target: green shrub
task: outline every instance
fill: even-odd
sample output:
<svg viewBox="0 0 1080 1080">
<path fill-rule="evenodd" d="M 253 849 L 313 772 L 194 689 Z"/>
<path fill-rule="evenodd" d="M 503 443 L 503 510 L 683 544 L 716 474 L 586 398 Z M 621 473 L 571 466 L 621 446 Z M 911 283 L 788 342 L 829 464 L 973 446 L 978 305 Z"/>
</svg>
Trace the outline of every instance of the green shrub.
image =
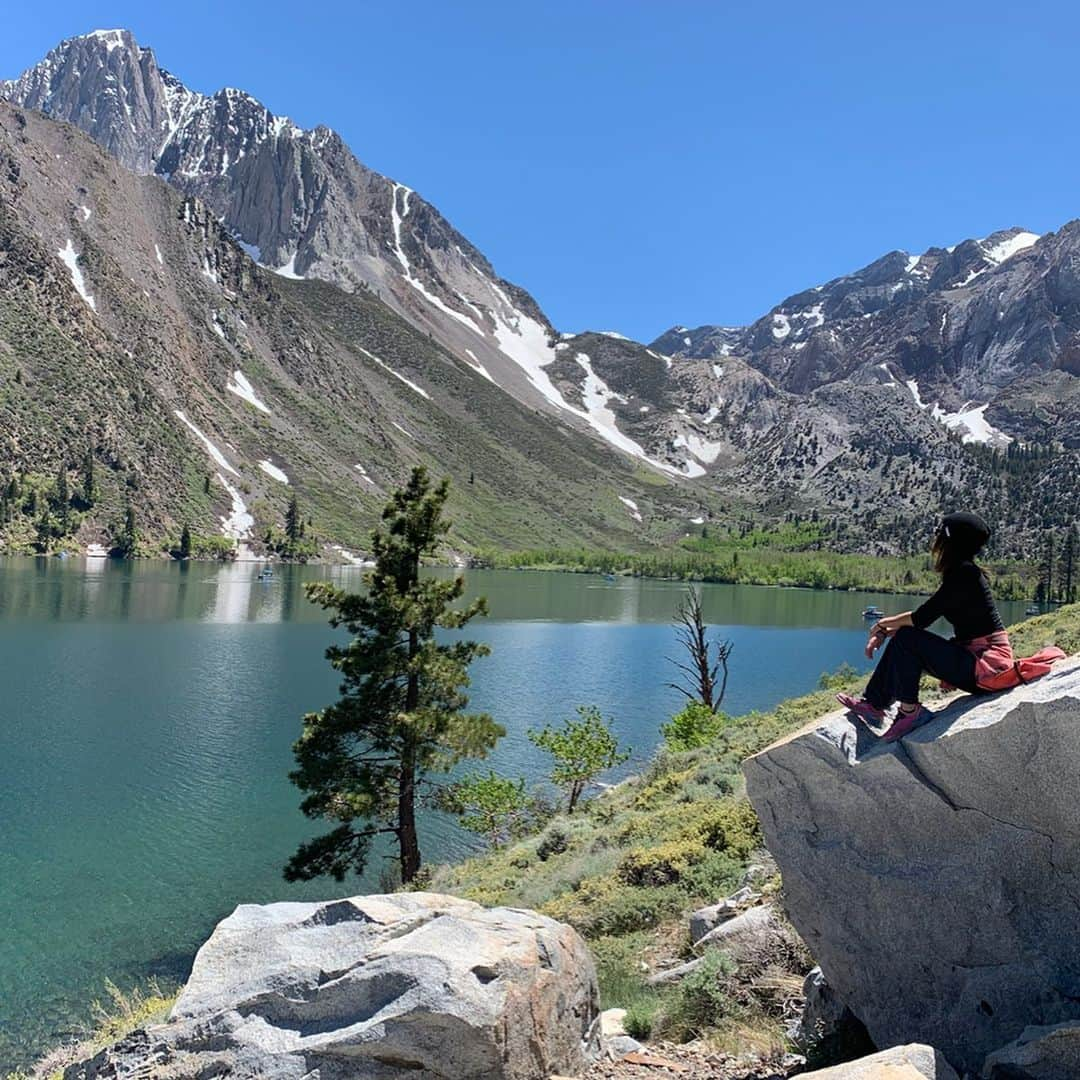
<svg viewBox="0 0 1080 1080">
<path fill-rule="evenodd" d="M 716 851 L 724 851 L 737 858 L 744 860 L 763 843 L 759 821 L 750 803 L 744 799 L 720 802 L 705 821 L 696 826 L 700 830 L 705 846 Z"/>
<path fill-rule="evenodd" d="M 599 936 L 589 943 L 596 964 L 602 1008 L 629 1008 L 639 1003 L 651 1003 L 656 996 L 656 989 L 645 984 L 642 958 L 651 940 L 651 935 L 640 930 L 623 936 Z"/>
<path fill-rule="evenodd" d="M 631 850 L 623 857 L 618 869 L 620 879 L 630 885 L 653 887 L 671 884 L 679 881 L 693 865 L 701 862 L 706 856 L 705 846 L 699 838 L 681 838 L 664 843 L 652 848 Z"/>
<path fill-rule="evenodd" d="M 642 1042 L 648 1040 L 652 1035 L 658 1013 L 662 1012 L 663 1004 L 662 998 L 655 994 L 632 1003 L 626 1007 L 626 1013 L 623 1023 L 627 1035 Z"/>
<path fill-rule="evenodd" d="M 729 722 L 728 716 L 721 712 L 714 712 L 701 702 L 692 700 L 666 723 L 661 726 L 661 732 L 668 748 L 675 751 L 683 751 L 695 749 L 708 745 L 715 741 Z"/>
<path fill-rule="evenodd" d="M 842 689 L 858 678 L 858 673 L 854 667 L 845 661 L 832 673 L 822 673 L 818 681 L 818 690 L 838 690 Z"/>
<path fill-rule="evenodd" d="M 726 852 L 709 851 L 703 860 L 689 868 L 679 883 L 688 896 L 706 902 L 714 902 L 719 897 L 730 894 L 738 885 L 745 870 L 745 860 Z"/>
<path fill-rule="evenodd" d="M 694 1037 L 715 1026 L 738 1010 L 734 979 L 737 969 L 735 963 L 723 952 L 712 950 L 705 954 L 700 965 L 682 979 L 664 1011 L 663 1030 L 665 1035 L 683 1040 Z"/>
<path fill-rule="evenodd" d="M 576 890 L 564 893 L 543 905 L 541 912 L 559 920 L 567 922 L 589 939 L 609 935 L 623 935 L 655 927 L 665 919 L 681 914 L 685 906 L 686 893 L 676 885 L 647 889 L 625 884 L 610 875 L 583 881 Z"/>
<path fill-rule="evenodd" d="M 553 825 L 547 829 L 538 842 L 536 852 L 538 858 L 542 861 L 546 861 L 554 855 L 563 854 L 569 847 L 569 833 L 557 825 Z"/>
</svg>

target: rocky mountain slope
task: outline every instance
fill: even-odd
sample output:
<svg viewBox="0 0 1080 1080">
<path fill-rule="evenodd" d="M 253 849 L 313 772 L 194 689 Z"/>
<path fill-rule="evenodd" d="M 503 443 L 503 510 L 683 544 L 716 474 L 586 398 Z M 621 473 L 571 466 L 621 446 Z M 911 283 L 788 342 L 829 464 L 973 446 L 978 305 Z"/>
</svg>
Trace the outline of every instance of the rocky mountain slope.
<svg viewBox="0 0 1080 1080">
<path fill-rule="evenodd" d="M 343 445 L 354 439 L 393 476 L 416 451 L 407 419 L 455 403 L 455 424 L 427 429 L 426 460 L 455 476 L 500 473 L 499 495 L 466 492 L 463 543 L 639 543 L 669 539 L 735 505 L 774 517 L 790 513 L 840 519 L 839 545 L 896 551 L 923 545 L 927 508 L 966 503 L 990 516 L 1014 551 L 1023 552 L 1044 525 L 1071 520 L 1080 457 L 1078 368 L 1080 224 L 1041 238 L 1016 228 L 916 256 L 894 251 L 858 272 L 795 295 L 749 327 L 677 327 L 647 347 L 612 333 L 559 334 L 527 292 L 499 277 L 487 259 L 411 188 L 366 168 L 328 127 L 305 131 L 236 89 L 200 94 L 168 72 L 126 30 L 70 38 L 0 91 L 23 120 L 17 143 L 63 140 L 79 166 L 69 179 L 67 158 L 24 175 L 20 228 L 38 241 L 50 274 L 76 287 L 74 269 L 97 304 L 95 274 L 106 270 L 75 232 L 107 249 L 132 283 L 172 276 L 178 268 L 145 256 L 160 224 L 167 183 L 179 196 L 179 222 L 204 245 L 178 285 L 145 292 L 144 307 L 165 303 L 187 328 L 184 354 L 202 367 L 197 381 L 207 407 L 216 410 L 230 362 L 259 391 L 240 359 L 246 348 L 320 398 L 305 417 L 292 417 L 292 458 L 319 464 L 319 481 L 293 467 L 293 484 L 315 504 L 322 526 L 339 541 L 356 542 L 355 515 L 370 515 Z M 82 313 L 84 329 L 132 353 L 130 376 L 167 404 L 165 423 L 175 433 L 178 381 L 159 353 L 151 361 L 115 299 Z M 136 192 L 106 238 L 78 189 L 104 196 L 85 176 L 89 153 L 33 116 L 70 122 L 98 142 L 120 166 L 105 180 L 114 191 Z M 376 366 L 372 354 L 410 381 L 388 378 L 404 411 L 355 410 L 352 365 Z M 176 487 L 157 480 L 154 521 L 170 526 L 194 512 L 205 526 L 211 502 L 197 491 L 181 508 Z M 266 319 L 292 318 L 270 338 L 215 287 L 245 298 L 225 268 L 262 292 Z M 244 479 L 256 501 L 281 503 L 280 479 L 257 464 L 265 453 L 252 445 L 256 474 Z M 132 439 L 131 417 L 106 405 L 101 416 Z M 438 399 L 415 376 L 429 361 L 441 377 Z M 249 402 L 244 424 L 266 422 L 267 413 Z M 40 184 L 53 189 L 49 198 L 24 193 Z M 62 451 L 69 458 L 84 451 L 75 438 Z M 128 252 L 122 219 L 137 239 Z"/>
<path fill-rule="evenodd" d="M 248 541 L 279 524 L 293 491 L 319 534 L 345 545 L 360 544 L 390 490 L 414 463 L 424 462 L 456 480 L 453 511 L 460 545 L 594 542 L 621 535 L 628 544 L 642 529 L 620 497 L 684 519 L 700 503 L 669 487 L 658 490 L 647 468 L 577 429 L 521 403 L 419 331 L 368 291 L 346 292 L 324 281 L 293 281 L 257 266 L 198 197 L 180 195 L 159 179 L 125 170 L 74 128 L 0 102 L 0 406 L 8 479 L 22 477 L 24 489 L 68 466 L 77 487 L 76 467 L 90 453 L 101 492 L 83 540 L 100 540 L 130 500 L 147 537 L 177 537 L 182 524 Z"/>
<path fill-rule="evenodd" d="M 994 492 L 990 505 L 1003 495 L 1011 510 L 1001 518 L 1035 527 L 1048 506 L 1052 517 L 1075 488 L 1075 453 L 1080 447 L 1080 388 L 1077 347 L 1080 342 L 1080 283 L 1075 268 L 1080 255 L 1080 222 L 1042 237 L 1017 227 L 916 256 L 897 250 L 854 273 L 790 297 L 749 327 L 674 327 L 651 345 L 677 361 L 742 362 L 760 374 L 781 399 L 792 395 L 804 415 L 822 407 L 840 438 L 829 439 L 829 422 L 823 417 L 806 428 L 795 415 L 786 422 L 779 453 L 796 463 L 794 474 L 778 462 L 779 469 L 799 484 L 799 458 L 808 459 L 819 487 L 829 488 L 833 453 L 814 451 L 814 441 L 835 447 L 835 460 L 856 498 L 867 498 L 887 477 L 872 459 L 932 459 L 939 484 L 978 500 L 980 485 Z M 975 454 L 976 473 L 964 468 L 964 456 L 940 451 L 943 431 L 962 446 L 997 450 L 1020 462 L 1026 448 L 1040 448 L 1054 460 L 1043 462 L 1035 479 L 1025 473 L 1025 484 L 1038 488 L 1038 498 L 1017 490 L 1003 492 L 993 477 L 985 484 L 984 455 Z M 858 457 L 860 443 L 877 446 L 860 481 L 857 470 L 845 466 Z M 908 472 L 902 486 L 923 493 Z M 810 455 L 799 452 L 810 441 Z"/>
<path fill-rule="evenodd" d="M 555 359 L 554 331 L 534 300 L 523 290 L 499 278 L 484 256 L 412 189 L 364 167 L 330 128 L 301 129 L 285 117 L 277 117 L 245 92 L 227 87 L 210 96 L 191 90 L 157 64 L 153 51 L 139 46 L 128 30 L 100 31 L 66 41 L 18 79 L 0 85 L 0 94 L 14 103 L 72 123 L 91 136 L 131 172 L 159 175 L 185 194 L 199 197 L 255 260 L 288 277 L 327 280 L 348 291 L 368 290 L 494 383 L 531 406 L 557 412 L 628 452 L 646 456 L 594 411 L 575 409 L 557 393 L 543 369 Z M 607 389 L 597 386 L 593 397 L 605 398 Z"/>
</svg>

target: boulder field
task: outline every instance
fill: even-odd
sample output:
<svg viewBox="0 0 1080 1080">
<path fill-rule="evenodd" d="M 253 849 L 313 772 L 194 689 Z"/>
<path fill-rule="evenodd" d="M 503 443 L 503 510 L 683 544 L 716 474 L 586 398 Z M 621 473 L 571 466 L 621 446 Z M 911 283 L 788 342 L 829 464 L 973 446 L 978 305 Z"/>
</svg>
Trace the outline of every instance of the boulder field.
<svg viewBox="0 0 1080 1080">
<path fill-rule="evenodd" d="M 553 1074 L 579 1074 L 599 1048 L 600 1027 L 597 982 L 593 963 L 584 942 L 572 928 L 530 911 L 484 907 L 469 901 L 431 892 L 354 897 L 330 902 L 243 905 L 221 922 L 196 956 L 191 976 L 166 1023 L 143 1029 L 65 1073 L 66 1080 L 160 1076 L 181 1080 L 219 1076 L 279 1080 L 411 1077 L 415 1080 L 531 1080 Z"/>
<path fill-rule="evenodd" d="M 996 1066 L 987 1056 L 1022 1038 L 1026 1029 L 1045 1029 L 1080 1019 L 1080 663 L 1074 657 L 1037 682 L 1002 695 L 958 698 L 939 711 L 933 720 L 895 745 L 884 744 L 843 712 L 832 713 L 757 754 L 744 764 L 748 795 L 760 817 L 768 848 L 781 867 L 788 913 L 840 1000 L 860 1019 L 878 1047 L 925 1043 L 938 1049 L 958 1071 L 989 1076 Z"/>
</svg>

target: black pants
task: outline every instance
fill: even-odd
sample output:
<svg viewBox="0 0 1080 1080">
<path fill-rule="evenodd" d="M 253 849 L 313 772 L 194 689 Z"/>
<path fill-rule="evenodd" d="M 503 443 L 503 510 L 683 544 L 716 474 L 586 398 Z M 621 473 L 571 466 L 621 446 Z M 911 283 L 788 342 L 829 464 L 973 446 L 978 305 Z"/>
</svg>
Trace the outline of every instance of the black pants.
<svg viewBox="0 0 1080 1080">
<path fill-rule="evenodd" d="M 893 701 L 918 702 L 920 676 L 925 672 L 971 694 L 977 692 L 975 673 L 975 658 L 962 646 L 923 629 L 902 626 L 889 640 L 865 692 L 865 698 L 876 707 L 884 709 Z"/>
</svg>

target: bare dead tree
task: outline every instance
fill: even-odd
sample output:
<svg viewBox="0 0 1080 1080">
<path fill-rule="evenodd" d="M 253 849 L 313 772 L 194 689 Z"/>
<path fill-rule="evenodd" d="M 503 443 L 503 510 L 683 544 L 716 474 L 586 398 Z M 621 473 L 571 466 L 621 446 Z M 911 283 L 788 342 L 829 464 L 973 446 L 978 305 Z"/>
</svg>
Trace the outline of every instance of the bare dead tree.
<svg viewBox="0 0 1080 1080">
<path fill-rule="evenodd" d="M 724 698 L 728 676 L 728 662 L 734 643 L 729 640 L 710 641 L 704 617 L 700 592 L 692 586 L 675 611 L 676 638 L 686 651 L 688 662 L 684 663 L 669 657 L 669 661 L 682 672 L 681 681 L 666 684 L 686 696 L 690 701 L 699 701 L 715 714 Z"/>
</svg>

